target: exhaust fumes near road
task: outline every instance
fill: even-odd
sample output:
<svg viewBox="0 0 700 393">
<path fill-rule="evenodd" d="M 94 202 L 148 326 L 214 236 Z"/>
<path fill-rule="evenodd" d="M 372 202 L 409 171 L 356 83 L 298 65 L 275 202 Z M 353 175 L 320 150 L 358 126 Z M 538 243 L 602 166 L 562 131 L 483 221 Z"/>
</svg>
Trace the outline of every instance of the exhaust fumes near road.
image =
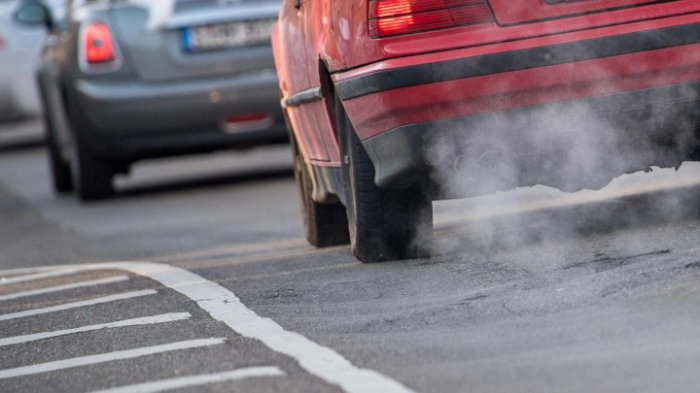
<svg viewBox="0 0 700 393">
<path fill-rule="evenodd" d="M 465 202 L 471 212 L 498 211 L 503 205 L 524 204 L 525 188 L 546 186 L 568 193 L 578 193 L 597 200 L 595 192 L 584 190 L 601 190 L 618 176 L 644 171 L 651 172 L 653 168 L 680 168 L 683 162 L 695 160 L 698 148 L 697 127 L 700 116 L 697 90 L 687 87 L 661 88 L 652 98 L 633 94 L 621 101 L 610 95 L 599 95 L 594 98 L 572 102 L 556 97 L 554 104 L 479 115 L 467 121 L 446 119 L 440 126 L 439 138 L 429 138 L 425 154 L 432 170 L 431 180 L 440 186 L 441 198 L 482 196 Z M 540 242 L 551 236 L 575 237 L 583 232 L 637 224 L 646 220 L 658 221 L 683 217 L 696 211 L 694 199 L 683 195 L 666 193 L 662 196 L 625 198 L 614 202 L 559 210 L 540 216 L 536 225 L 530 211 L 488 217 L 482 214 L 466 214 L 479 217 L 462 220 L 466 230 L 479 238 L 467 240 L 477 246 L 489 248 Z M 588 70 L 596 79 L 594 91 L 602 91 L 613 78 L 600 78 L 606 71 Z M 514 95 L 502 95 L 497 100 L 518 100 Z M 514 91 L 497 87 L 495 91 Z M 505 76 L 502 83 L 510 83 Z M 443 249 L 435 253 L 450 252 Z M 569 89 L 581 88 L 573 85 Z"/>
</svg>

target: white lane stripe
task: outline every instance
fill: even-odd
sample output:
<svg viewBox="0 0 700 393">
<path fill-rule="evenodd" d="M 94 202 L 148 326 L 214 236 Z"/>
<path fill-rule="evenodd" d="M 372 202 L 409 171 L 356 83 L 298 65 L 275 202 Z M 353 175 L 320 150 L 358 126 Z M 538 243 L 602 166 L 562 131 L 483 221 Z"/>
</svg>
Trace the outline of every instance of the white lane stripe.
<svg viewBox="0 0 700 393">
<path fill-rule="evenodd" d="M 92 393 L 153 393 L 184 388 L 211 384 L 254 377 L 272 377 L 285 376 L 286 374 L 279 367 L 250 367 L 222 373 L 205 375 L 190 376 L 127 386 L 97 391 Z"/>
<path fill-rule="evenodd" d="M 221 344 L 225 342 L 227 338 L 212 338 L 208 339 L 191 340 L 155 346 L 134 349 L 68 359 L 4 370 L 0 370 L 0 379 L 4 379 L 31 375 L 73 368 L 119 360 L 131 359 L 144 356 L 179 350 L 198 348 Z"/>
<path fill-rule="evenodd" d="M 261 317 L 245 306 L 235 294 L 218 284 L 207 280 L 184 269 L 163 264 L 144 262 L 123 262 L 86 265 L 81 266 L 87 270 L 114 269 L 125 270 L 135 274 L 147 277 L 183 294 L 195 302 L 215 319 L 223 322 L 242 336 L 256 339 L 275 351 L 292 357 L 308 372 L 350 393 L 380 392 L 391 393 L 406 393 L 412 391 L 398 382 L 373 370 L 358 368 L 338 353 L 327 347 L 322 346 L 297 333 L 284 330 L 281 326 L 271 319 Z"/>
<path fill-rule="evenodd" d="M 0 315 L 0 321 L 2 321 L 31 316 L 45 314 L 60 311 L 95 305 L 138 297 L 157 294 L 157 290 L 143 290 L 139 291 L 131 292 L 103 297 L 55 306 L 7 314 Z"/>
<path fill-rule="evenodd" d="M 5 278 L 0 281 L 0 286 L 1 286 L 42 279 L 62 276 L 72 274 L 79 272 L 85 269 L 74 268 L 69 269 L 65 269 L 51 270 L 43 272 L 15 277 Z"/>
<path fill-rule="evenodd" d="M 56 270 L 56 267 L 33 267 L 29 268 L 21 268 L 5 270 L 0 270 L 0 282 L 13 277 L 21 275 L 25 275 L 38 273 L 48 271 Z"/>
<path fill-rule="evenodd" d="M 56 331 L 25 335 L 0 339 L 0 347 L 35 341 L 74 334 L 93 331 L 123 327 L 137 326 L 164 323 L 178 321 L 190 318 L 191 314 L 186 312 L 184 313 L 172 313 L 149 317 L 131 319 L 101 324 L 81 327 L 72 329 L 68 329 Z"/>
<path fill-rule="evenodd" d="M 115 277 L 110 277 L 106 278 L 80 282 L 69 284 L 51 287 L 4 295 L 0 295 L 0 301 L 13 300 L 25 297 L 34 296 L 43 294 L 63 291 L 67 290 L 87 287 L 91 286 L 104 285 L 126 281 L 130 278 L 127 276 L 117 276 Z"/>
</svg>

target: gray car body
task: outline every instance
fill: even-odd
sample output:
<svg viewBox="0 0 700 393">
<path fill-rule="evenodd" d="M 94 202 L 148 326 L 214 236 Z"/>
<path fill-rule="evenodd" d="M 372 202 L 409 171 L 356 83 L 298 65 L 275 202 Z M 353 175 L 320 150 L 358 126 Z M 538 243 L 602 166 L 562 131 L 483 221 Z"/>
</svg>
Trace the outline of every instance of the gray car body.
<svg viewBox="0 0 700 393">
<path fill-rule="evenodd" d="M 151 1 L 95 1 L 69 1 L 66 19 L 51 30 L 43 51 L 38 77 L 45 108 L 46 124 L 58 156 L 67 165 L 75 167 L 76 149 L 84 149 L 115 173 L 128 171 L 130 164 L 141 159 L 246 147 L 285 140 L 287 135 L 279 105 L 279 91 L 270 45 L 266 43 L 198 53 L 186 52 L 182 46 L 182 29 L 194 26 L 241 20 L 275 18 L 279 8 L 279 0 L 247 0 L 236 2 L 220 2 L 208 0 Z M 108 25 L 113 35 L 117 62 L 106 66 L 89 66 L 82 59 L 79 34 L 87 23 L 100 22 Z M 229 130 L 222 123 L 224 117 L 252 113 L 268 113 L 271 121 L 248 129 Z M 174 7 L 166 13 L 157 8 L 169 2 Z"/>
</svg>

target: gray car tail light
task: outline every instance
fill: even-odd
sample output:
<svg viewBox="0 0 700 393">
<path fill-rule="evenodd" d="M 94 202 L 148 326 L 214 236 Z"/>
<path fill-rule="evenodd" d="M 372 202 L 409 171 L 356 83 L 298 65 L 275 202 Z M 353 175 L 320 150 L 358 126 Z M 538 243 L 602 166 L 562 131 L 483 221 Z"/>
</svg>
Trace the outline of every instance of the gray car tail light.
<svg viewBox="0 0 700 393">
<path fill-rule="evenodd" d="M 101 21 L 94 21 L 86 24 L 82 27 L 79 38 L 80 58 L 81 69 L 85 72 L 89 73 L 114 71 L 121 67 L 121 56 L 112 31 L 108 25 Z"/>
</svg>

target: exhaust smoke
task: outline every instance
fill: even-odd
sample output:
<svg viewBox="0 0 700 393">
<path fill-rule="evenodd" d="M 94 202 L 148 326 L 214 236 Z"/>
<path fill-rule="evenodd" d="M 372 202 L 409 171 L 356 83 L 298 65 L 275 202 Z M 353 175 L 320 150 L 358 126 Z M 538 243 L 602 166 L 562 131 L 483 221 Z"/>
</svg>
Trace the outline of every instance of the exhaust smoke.
<svg viewBox="0 0 700 393">
<path fill-rule="evenodd" d="M 588 191 L 602 189 L 614 179 L 626 174 L 655 171 L 654 179 L 663 174 L 668 177 L 671 172 L 660 168 L 679 168 L 684 161 L 694 160 L 699 147 L 697 130 L 700 118 L 697 91 L 689 87 L 674 88 L 654 96 L 652 101 L 627 102 L 613 106 L 582 102 L 567 102 L 486 115 L 474 120 L 451 123 L 449 132 L 434 132 L 441 137 L 430 139 L 425 154 L 432 169 L 431 180 L 442 186 L 441 193 L 445 198 L 464 197 L 479 197 L 466 201 L 466 211 L 460 211 L 458 205 L 450 202 L 450 213 L 441 213 L 459 234 L 470 234 L 471 239 L 454 239 L 436 244 L 435 254 L 453 251 L 466 245 L 483 251 L 519 245 L 538 243 L 551 239 L 574 238 L 590 232 L 685 217 L 691 211 L 697 213 L 696 201 L 687 194 L 675 195 L 660 190 L 650 198 L 640 198 L 638 192 L 613 202 L 597 200 L 607 192 Z M 575 205 L 541 214 L 533 206 L 546 207 L 546 203 L 538 204 L 536 194 L 545 195 L 547 199 L 563 199 L 562 191 L 577 201 Z M 471 218 L 457 222 L 448 215 Z M 505 206 L 512 210 L 504 214 L 498 211 Z M 586 208 L 586 200 L 598 202 Z M 645 173 L 633 175 L 638 179 Z"/>
</svg>

